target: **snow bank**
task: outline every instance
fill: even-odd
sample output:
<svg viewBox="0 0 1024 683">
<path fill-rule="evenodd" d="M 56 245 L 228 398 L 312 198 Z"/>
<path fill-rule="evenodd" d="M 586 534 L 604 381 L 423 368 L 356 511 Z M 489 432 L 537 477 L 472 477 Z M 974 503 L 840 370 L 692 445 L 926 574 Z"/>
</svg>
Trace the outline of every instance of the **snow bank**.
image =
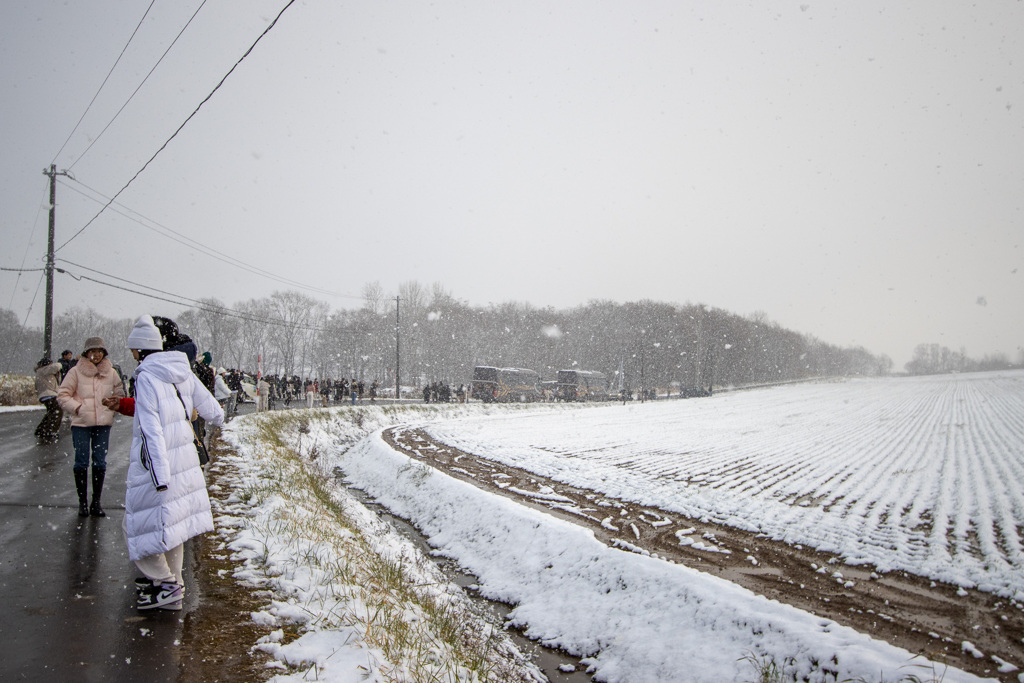
<svg viewBox="0 0 1024 683">
<path fill-rule="evenodd" d="M 499 627 L 480 617 L 459 587 L 447 581 L 430 558 L 354 498 L 336 482 L 326 458 L 365 434 L 369 426 L 395 420 L 378 410 L 361 411 L 273 414 L 236 419 L 222 433 L 237 452 L 216 457 L 210 466 L 230 495 L 213 499 L 216 529 L 238 565 L 233 576 L 250 590 L 257 588 L 266 596 L 266 606 L 250 615 L 254 623 L 274 630 L 253 645 L 274 658 L 269 666 L 284 670 L 273 681 L 320 680 L 338 682 L 448 680 L 466 681 L 540 681 L 542 677 Z"/>
<path fill-rule="evenodd" d="M 910 653 L 831 622 L 759 596 L 726 581 L 677 565 L 609 548 L 595 539 L 589 531 L 481 490 L 415 462 L 386 446 L 379 430 L 344 453 L 332 456 L 352 483 L 366 491 L 391 510 L 416 524 L 434 547 L 479 577 L 481 594 L 516 606 L 509 618 L 531 637 L 584 658 L 598 681 L 639 683 L 677 680 L 717 682 L 737 680 L 753 674 L 744 656 L 767 656 L 784 665 L 786 672 L 810 681 L 834 681 L 860 676 L 888 682 L 910 675 L 921 662 Z M 969 674 L 949 668 L 942 679 L 948 683 L 981 680 Z M 936 679 L 945 669 L 936 664 Z"/>
</svg>

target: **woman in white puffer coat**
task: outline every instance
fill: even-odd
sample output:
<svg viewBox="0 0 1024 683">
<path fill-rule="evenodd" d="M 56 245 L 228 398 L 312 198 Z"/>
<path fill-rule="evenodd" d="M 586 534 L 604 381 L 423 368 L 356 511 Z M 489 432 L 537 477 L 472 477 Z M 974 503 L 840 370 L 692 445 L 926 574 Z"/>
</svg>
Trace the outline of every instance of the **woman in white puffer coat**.
<svg viewBox="0 0 1024 683">
<path fill-rule="evenodd" d="M 136 579 L 139 609 L 181 609 L 183 592 L 182 565 L 184 541 L 213 529 L 213 520 L 204 477 L 198 458 L 190 419 L 194 408 L 210 425 L 224 425 L 224 414 L 219 404 L 193 373 L 186 355 L 179 351 L 163 351 L 164 340 L 149 315 L 138 319 L 126 344 L 140 363 L 134 374 L 135 399 L 131 455 L 128 469 L 124 527 L 130 558 L 146 578 Z"/>
</svg>

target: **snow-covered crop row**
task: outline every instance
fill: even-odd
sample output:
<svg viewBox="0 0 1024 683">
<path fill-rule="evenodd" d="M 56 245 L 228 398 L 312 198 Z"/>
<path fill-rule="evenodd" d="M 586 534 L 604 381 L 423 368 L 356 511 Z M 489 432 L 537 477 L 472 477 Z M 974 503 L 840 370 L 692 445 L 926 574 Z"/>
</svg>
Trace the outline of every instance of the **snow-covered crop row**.
<svg viewBox="0 0 1024 683">
<path fill-rule="evenodd" d="M 561 410 L 525 415 L 495 415 L 434 423 L 428 429 L 436 438 L 467 451 L 613 496 L 675 511 L 841 554 L 849 563 L 869 563 L 884 571 L 899 569 L 1024 600 L 1024 371 L 967 375 L 877 379 L 798 385 L 716 395 L 707 399 L 610 405 L 586 410 Z"/>
</svg>

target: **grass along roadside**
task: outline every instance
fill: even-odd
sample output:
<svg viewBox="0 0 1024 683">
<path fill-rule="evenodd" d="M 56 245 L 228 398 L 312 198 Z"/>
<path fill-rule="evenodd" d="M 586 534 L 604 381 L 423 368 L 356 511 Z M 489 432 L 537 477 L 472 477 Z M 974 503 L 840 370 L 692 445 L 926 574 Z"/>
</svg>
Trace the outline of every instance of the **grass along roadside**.
<svg viewBox="0 0 1024 683">
<path fill-rule="evenodd" d="M 0 373 L 0 406 L 33 406 L 39 404 L 35 390 L 34 378 L 26 375 Z"/>
<path fill-rule="evenodd" d="M 318 443 L 316 421 L 341 421 L 353 442 L 378 425 L 396 421 L 398 411 L 372 408 L 275 412 L 236 421 L 224 434 L 232 447 L 211 464 L 216 525 L 235 567 L 232 577 L 261 602 L 248 621 L 265 628 L 254 649 L 270 657 L 267 663 L 283 680 L 323 678 L 334 667 L 360 670 L 371 681 L 541 681 L 539 673 L 518 651 L 498 624 L 489 623 L 456 587 L 447 582 L 431 561 L 344 491 L 331 472 L 324 471 L 317 456 L 326 448 L 345 448 L 348 444 Z"/>
<path fill-rule="evenodd" d="M 281 680 L 328 680 L 347 652 L 360 654 L 345 661 L 348 671 L 362 670 L 368 680 L 530 680 L 530 673 L 515 661 L 515 654 L 494 656 L 502 649 L 499 630 L 488 633 L 477 627 L 464 627 L 460 638 L 458 619 L 438 619 L 434 628 L 425 626 L 427 610 L 414 601 L 425 596 L 445 610 L 458 603 L 459 592 L 447 590 L 416 553 L 408 554 L 371 520 L 376 518 L 334 484 L 334 473 L 326 471 L 324 463 L 337 461 L 332 457 L 378 427 L 464 413 L 465 409 L 367 407 L 355 409 L 296 411 L 247 418 L 233 422 L 226 435 L 236 448 L 215 461 L 211 489 L 218 502 L 217 524 L 226 554 L 232 554 L 231 579 L 242 582 L 257 603 L 243 619 L 266 630 L 244 642 L 260 641 L 254 653 L 268 658 Z M 744 660 L 749 676 L 736 679 L 767 683 L 792 679 L 791 660 L 752 655 Z M 946 677 L 942 666 L 923 666 L 910 659 L 896 680 L 903 682 L 939 683 Z M 476 659 L 457 655 L 456 648 L 479 633 Z M 330 648 L 312 646 L 317 636 L 332 638 Z M 850 683 L 878 683 L 870 677 L 852 679 Z M 499 673 L 507 665 L 514 674 Z M 322 523 L 330 527 L 324 539 Z"/>
</svg>

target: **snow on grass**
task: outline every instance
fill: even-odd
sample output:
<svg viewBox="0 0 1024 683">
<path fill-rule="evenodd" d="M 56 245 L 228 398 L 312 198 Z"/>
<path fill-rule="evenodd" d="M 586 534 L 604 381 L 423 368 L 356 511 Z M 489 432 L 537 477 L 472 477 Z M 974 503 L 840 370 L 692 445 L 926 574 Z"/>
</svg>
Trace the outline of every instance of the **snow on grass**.
<svg viewBox="0 0 1024 683">
<path fill-rule="evenodd" d="M 0 411 L 5 411 L 20 407 L 42 408 L 37 399 L 34 376 L 21 375 L 0 373 L 0 407 Z"/>
<path fill-rule="evenodd" d="M 0 413 L 11 412 L 31 411 L 38 410 L 43 410 L 46 408 L 41 403 L 36 405 L 20 406 L 0 406 Z"/>
<path fill-rule="evenodd" d="M 308 438 L 309 411 L 237 419 L 223 434 L 237 451 L 212 463 L 233 492 L 226 503 L 217 502 L 216 525 L 236 561 L 242 562 L 235 578 L 267 596 L 267 607 L 251 616 L 255 623 L 275 629 L 255 646 L 274 658 L 273 666 L 285 670 L 274 681 L 539 681 L 543 677 L 518 651 L 501 629 L 479 616 L 459 588 L 446 581 L 433 562 L 339 487 L 319 454 L 341 446 L 363 433 L 362 423 L 385 419 L 380 411 L 346 411 L 342 420 L 332 421 L 325 412 L 315 415 L 333 426 L 331 443 Z"/>
<path fill-rule="evenodd" d="M 440 553 L 451 557 L 479 577 L 479 589 L 485 596 L 517 605 L 510 615 L 513 624 L 522 627 L 528 636 L 582 657 L 598 681 L 637 683 L 676 680 L 717 682 L 739 680 L 749 672 L 746 653 L 785 663 L 786 672 L 806 681 L 845 680 L 861 676 L 874 681 L 903 681 L 914 655 L 824 619 L 757 595 L 724 580 L 678 565 L 604 546 L 588 530 L 482 490 L 413 461 L 389 448 L 376 432 L 336 459 L 351 480 L 398 514 L 413 521 Z M 943 679 L 948 682 L 980 680 L 950 668 Z"/>
<path fill-rule="evenodd" d="M 710 520 L 840 555 L 850 564 L 871 564 L 881 571 L 899 570 L 1024 601 L 1024 487 L 1024 371 L 950 376 L 879 379 L 789 386 L 719 395 L 708 399 L 608 406 L 588 410 L 521 417 L 491 416 L 436 423 L 427 429 L 438 440 L 485 457 L 614 497 Z"/>
<path fill-rule="evenodd" d="M 400 423 L 423 427 L 451 445 L 579 486 L 844 554 L 849 563 L 873 563 L 883 570 L 900 568 L 1020 597 L 1020 500 L 1023 372 L 973 376 L 845 382 L 722 395 L 709 399 L 579 408 L 563 406 L 457 406 L 398 411 L 384 408 L 293 411 L 287 422 L 255 439 L 251 433 L 266 416 L 236 421 L 228 431 L 239 448 L 239 484 L 247 497 L 217 523 L 237 528 L 233 547 L 246 562 L 251 583 L 270 589 L 274 597 L 257 619 L 270 624 L 300 624 L 290 637 L 287 626 L 260 645 L 283 663 L 316 662 L 319 680 L 352 680 L 342 674 L 358 660 L 369 680 L 381 680 L 383 662 L 408 675 L 408 658 L 394 657 L 368 638 L 368 597 L 326 572 L 297 568 L 311 556 L 318 563 L 365 552 L 360 544 L 345 550 L 345 534 L 325 550 L 323 537 L 336 537 L 339 525 L 383 557 L 400 557 L 414 572 L 430 570 L 400 538 L 379 527 L 365 510 L 344 523 L 318 511 L 293 528 L 280 520 L 300 512 L 285 491 L 318 483 L 345 512 L 359 507 L 330 482 L 335 469 L 397 514 L 414 522 L 435 548 L 477 576 L 480 593 L 516 606 L 509 617 L 531 637 L 580 656 L 598 681 L 730 681 L 750 678 L 752 662 L 768 663 L 801 681 L 901 681 L 917 674 L 951 683 L 980 680 L 967 673 L 926 662 L 901 649 L 688 568 L 602 545 L 588 530 L 483 491 L 394 452 L 380 437 L 381 428 Z M 266 494 L 267 481 L 287 481 L 278 471 L 301 466 L 309 480 L 294 479 Z M 274 455 L 278 447 L 301 454 L 293 464 Z M 365 567 L 353 585 L 365 586 L 374 570 Z M 412 582 L 446 584 L 436 576 Z M 400 612 L 422 622 L 419 611 Z M 337 615 L 363 613 L 362 620 Z"/>
</svg>

